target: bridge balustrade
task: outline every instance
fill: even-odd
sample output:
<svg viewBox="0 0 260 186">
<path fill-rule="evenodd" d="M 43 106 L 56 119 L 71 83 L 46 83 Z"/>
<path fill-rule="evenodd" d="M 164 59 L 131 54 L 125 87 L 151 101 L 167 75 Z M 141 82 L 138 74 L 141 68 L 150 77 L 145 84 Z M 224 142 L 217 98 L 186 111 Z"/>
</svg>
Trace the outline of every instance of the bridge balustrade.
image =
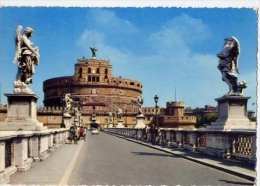
<svg viewBox="0 0 260 186">
<path fill-rule="evenodd" d="M 252 164 L 256 164 L 256 131 L 249 130 L 227 131 L 208 131 L 204 129 L 178 129 L 160 128 L 157 138 L 157 145 L 167 146 L 170 148 L 175 148 L 186 149 L 191 151 L 195 151 L 203 153 L 214 156 L 222 157 L 228 159 L 234 159 L 238 160 Z M 144 136 L 142 129 L 124 128 L 125 129 L 117 128 L 107 128 L 106 131 L 112 133 L 130 138 L 142 141 L 146 143 L 151 142 L 151 135 L 149 129 L 146 135 L 147 137 Z M 125 133 L 122 131 L 128 131 Z"/>
<path fill-rule="evenodd" d="M 33 161 L 42 161 L 49 157 L 51 152 L 56 148 L 64 144 L 67 138 L 68 134 L 68 129 L 47 129 L 49 130 L 37 131 L 0 131 L 0 184 L 9 183 L 11 175 L 18 171 L 26 171 L 30 168 Z"/>
</svg>

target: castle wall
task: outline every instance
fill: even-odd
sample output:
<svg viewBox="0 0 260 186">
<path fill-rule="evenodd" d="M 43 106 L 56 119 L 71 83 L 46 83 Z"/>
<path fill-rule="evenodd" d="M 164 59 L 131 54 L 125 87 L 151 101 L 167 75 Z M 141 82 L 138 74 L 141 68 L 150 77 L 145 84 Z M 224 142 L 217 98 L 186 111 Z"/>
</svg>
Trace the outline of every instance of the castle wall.
<svg viewBox="0 0 260 186">
<path fill-rule="evenodd" d="M 87 103 L 94 102 L 101 102 L 107 105 L 105 108 L 97 107 L 96 110 L 106 112 L 114 112 L 115 108 L 120 108 L 124 111 L 127 110 L 128 112 L 137 113 L 137 105 L 136 101 L 137 97 L 142 94 L 142 84 L 135 80 L 126 78 L 118 77 L 113 77 L 112 72 L 112 67 L 109 61 L 104 60 L 88 59 L 80 59 L 75 65 L 75 72 L 73 76 L 58 77 L 46 80 L 43 84 L 44 98 L 44 106 L 63 106 L 61 101 L 65 94 L 68 93 L 74 94 L 80 100 L 83 105 Z M 92 109 L 87 107 L 82 107 L 82 111 L 89 111 Z"/>
</svg>

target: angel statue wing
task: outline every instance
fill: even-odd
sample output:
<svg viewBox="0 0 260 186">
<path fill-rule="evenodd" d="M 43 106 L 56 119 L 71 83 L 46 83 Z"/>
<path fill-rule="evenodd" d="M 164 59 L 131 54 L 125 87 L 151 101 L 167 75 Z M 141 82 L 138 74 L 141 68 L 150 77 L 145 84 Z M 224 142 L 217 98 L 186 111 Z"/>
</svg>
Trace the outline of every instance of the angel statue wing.
<svg viewBox="0 0 260 186">
<path fill-rule="evenodd" d="M 19 59 L 21 56 L 20 40 L 21 35 L 20 33 L 22 29 L 22 26 L 20 25 L 18 25 L 15 31 L 15 33 L 14 37 L 16 50 L 15 55 L 13 61 L 13 63 L 16 63 Z"/>
</svg>

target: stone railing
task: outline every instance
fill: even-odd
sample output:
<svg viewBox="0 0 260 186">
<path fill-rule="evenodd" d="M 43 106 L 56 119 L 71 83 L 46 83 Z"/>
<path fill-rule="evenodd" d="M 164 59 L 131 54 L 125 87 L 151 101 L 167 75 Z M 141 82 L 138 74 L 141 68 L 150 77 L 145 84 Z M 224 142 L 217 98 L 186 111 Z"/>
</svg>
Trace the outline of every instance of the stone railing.
<svg viewBox="0 0 260 186">
<path fill-rule="evenodd" d="M 42 161 L 50 156 L 50 152 L 54 151 L 54 149 L 59 147 L 64 144 L 68 136 L 68 129 L 48 129 L 50 130 L 36 131 L 0 131 L 0 184 L 9 183 L 10 179 L 10 175 L 11 175 L 18 171 L 26 171 L 30 168 L 33 161 Z"/>
<path fill-rule="evenodd" d="M 256 164 L 256 130 L 217 131 L 209 131 L 205 129 L 164 129 L 162 128 L 158 130 L 155 139 L 155 144 L 158 145 L 167 146 L 170 148 L 182 148 L 203 153 L 210 155 L 221 157 L 228 159 L 235 159 L 244 162 L 252 164 Z M 104 131 L 130 138 L 133 138 L 141 141 L 150 143 L 152 139 L 149 130 L 145 133 L 142 129 L 126 128 L 108 128 Z"/>
</svg>

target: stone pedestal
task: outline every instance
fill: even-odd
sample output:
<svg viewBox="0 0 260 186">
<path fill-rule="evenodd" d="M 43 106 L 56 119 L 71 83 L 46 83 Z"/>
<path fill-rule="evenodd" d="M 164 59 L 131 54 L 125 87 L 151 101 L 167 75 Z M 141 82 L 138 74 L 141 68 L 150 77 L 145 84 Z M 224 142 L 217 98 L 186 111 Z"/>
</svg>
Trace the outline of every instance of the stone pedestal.
<svg viewBox="0 0 260 186">
<path fill-rule="evenodd" d="M 65 127 L 66 128 L 70 128 L 71 124 L 71 116 L 69 115 L 64 115 L 63 118 L 64 123 Z"/>
<path fill-rule="evenodd" d="M 145 122 L 144 124 L 145 117 L 142 113 L 141 115 L 136 116 L 136 124 L 134 128 L 145 128 Z"/>
<path fill-rule="evenodd" d="M 233 130 L 256 129 L 256 127 L 255 122 L 250 122 L 250 121 L 247 116 L 247 102 L 250 97 L 229 96 L 225 97 L 222 97 L 215 100 L 218 101 L 218 118 L 215 123 L 213 121 L 209 127 L 208 125 L 206 129 L 211 130 L 226 130 L 224 131 Z"/>
<path fill-rule="evenodd" d="M 123 123 L 124 122 L 120 119 L 118 119 L 118 123 L 117 128 L 124 128 Z"/>
<path fill-rule="evenodd" d="M 113 123 L 109 123 L 109 128 L 112 128 L 113 127 Z"/>
<path fill-rule="evenodd" d="M 45 126 L 44 128 L 42 123 L 38 122 L 37 117 L 37 107 L 36 103 L 38 98 L 39 97 L 34 94 L 21 94 L 15 93 L 17 94 L 5 94 L 8 100 L 7 114 L 7 118 L 4 122 L 0 122 L 0 130 L 5 131 L 14 131 L 21 130 L 28 131 L 43 130 L 47 128 Z"/>
</svg>

